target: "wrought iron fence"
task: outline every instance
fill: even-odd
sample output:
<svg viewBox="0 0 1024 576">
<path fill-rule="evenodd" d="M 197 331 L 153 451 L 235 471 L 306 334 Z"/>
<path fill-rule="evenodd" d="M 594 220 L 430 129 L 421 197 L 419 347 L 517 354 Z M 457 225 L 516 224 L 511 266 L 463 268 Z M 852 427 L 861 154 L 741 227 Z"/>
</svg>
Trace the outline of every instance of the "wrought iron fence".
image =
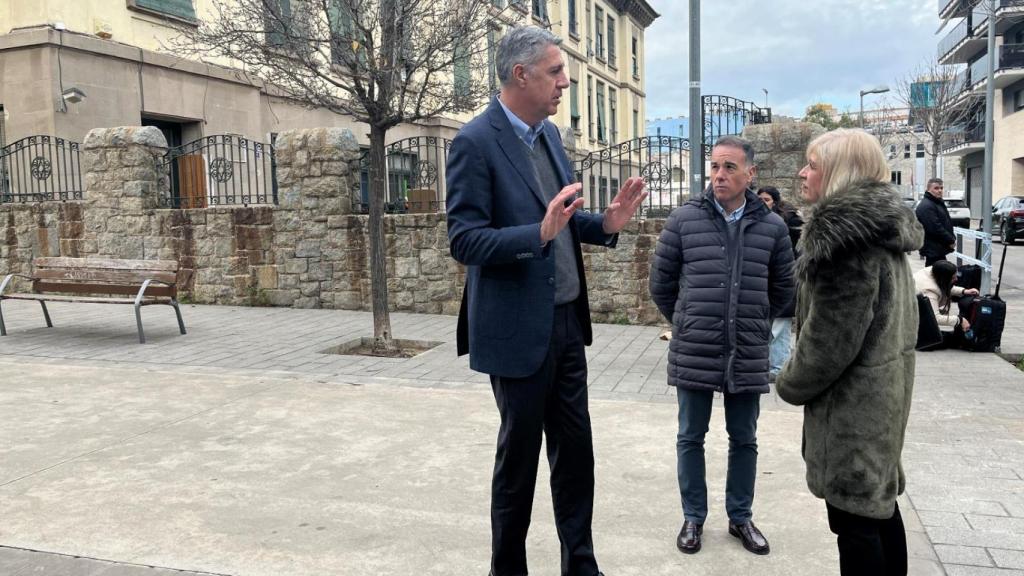
<svg viewBox="0 0 1024 576">
<path fill-rule="evenodd" d="M 712 146 L 720 137 L 728 135 L 739 135 L 747 124 L 764 124 L 771 123 L 772 119 L 771 109 L 766 107 L 762 108 L 751 102 L 741 100 L 728 96 L 708 95 L 702 97 L 702 111 L 704 130 L 703 154 L 705 158 L 710 158 Z"/>
<path fill-rule="evenodd" d="M 278 189 L 275 154 L 273 145 L 254 141 L 235 135 L 211 135 L 168 150 L 164 157 L 163 166 L 169 171 L 170 183 L 168 194 L 160 198 L 160 206 L 170 208 L 203 208 L 214 205 L 278 204 Z"/>
<path fill-rule="evenodd" d="M 385 204 L 385 213 L 427 213 L 443 211 L 445 207 L 446 188 L 444 171 L 452 140 L 431 136 L 419 136 L 403 139 L 386 146 L 387 170 L 387 193 Z M 369 210 L 369 149 L 364 149 L 358 161 L 359 180 L 353 195 L 353 210 L 358 213 L 368 214 Z"/>
<path fill-rule="evenodd" d="M 81 172 L 79 143 L 45 135 L 27 136 L 0 149 L 0 203 L 81 200 L 83 191 Z"/>
<path fill-rule="evenodd" d="M 598 151 L 591 152 L 573 162 L 573 170 L 577 181 L 583 184 L 584 209 L 595 212 L 603 212 L 609 205 L 622 184 L 630 177 L 639 176 L 645 180 L 648 196 L 636 216 L 642 218 L 667 216 L 672 209 L 682 204 L 688 197 L 689 190 L 686 172 L 691 144 L 688 139 L 672 136 L 645 136 L 626 141 Z"/>
</svg>

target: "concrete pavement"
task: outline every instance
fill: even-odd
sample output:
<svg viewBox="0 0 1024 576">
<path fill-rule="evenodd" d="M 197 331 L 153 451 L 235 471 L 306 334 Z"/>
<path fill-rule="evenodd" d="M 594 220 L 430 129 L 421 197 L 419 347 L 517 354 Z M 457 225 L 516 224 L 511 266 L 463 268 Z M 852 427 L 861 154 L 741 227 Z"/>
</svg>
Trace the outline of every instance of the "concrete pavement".
<svg viewBox="0 0 1024 576">
<path fill-rule="evenodd" d="M 37 305 L 4 302 L 9 333 L 0 346 L 0 574 L 56 574 L 134 576 L 191 573 L 242 575 L 485 574 L 488 551 L 488 490 L 498 418 L 486 380 L 454 356 L 454 317 L 393 314 L 394 332 L 398 337 L 445 342 L 430 352 L 405 360 L 358 358 L 319 353 L 371 330 L 371 315 L 359 312 L 194 306 L 183 309 L 190 334 L 178 336 L 171 310 L 144 309 L 149 345 L 138 346 L 129 307 L 53 305 L 54 329 L 46 329 Z M 589 356 L 597 467 L 596 551 L 607 574 L 838 574 L 833 536 L 827 530 L 823 503 L 807 494 L 799 452 L 801 413 L 770 395 L 763 401 L 756 519 L 773 544 L 770 557 L 750 556 L 726 533 L 723 500 L 726 441 L 720 405 L 716 408 L 707 445 L 711 509 L 704 552 L 684 557 L 673 548 L 680 517 L 674 453 L 675 398 L 665 383 L 666 342 L 657 340 L 658 328 L 599 324 Z M 1024 374 L 992 354 L 920 353 L 914 406 L 905 454 L 909 498 L 902 503 L 909 533 L 913 574 L 1024 576 Z M 529 546 L 532 574 L 557 575 L 558 556 L 545 467 L 541 467 Z M 1008 328 L 1007 347 L 1024 338 Z"/>
</svg>

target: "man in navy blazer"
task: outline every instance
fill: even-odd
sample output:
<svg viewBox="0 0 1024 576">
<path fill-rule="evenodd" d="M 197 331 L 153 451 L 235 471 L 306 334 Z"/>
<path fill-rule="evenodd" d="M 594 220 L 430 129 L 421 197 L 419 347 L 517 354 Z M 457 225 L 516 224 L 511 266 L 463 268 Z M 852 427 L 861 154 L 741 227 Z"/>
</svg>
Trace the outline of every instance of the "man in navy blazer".
<svg viewBox="0 0 1024 576">
<path fill-rule="evenodd" d="M 497 48 L 496 63 L 502 91 L 482 114 L 466 124 L 453 141 L 447 164 L 447 202 L 450 249 L 454 258 L 468 268 L 458 327 L 458 354 L 469 353 L 472 369 L 489 374 L 501 418 L 491 498 L 492 549 L 491 576 L 521 576 L 527 574 L 525 542 L 530 520 L 542 436 L 546 433 L 556 525 L 561 547 L 562 575 L 589 576 L 599 575 L 591 535 L 594 482 L 594 461 L 587 398 L 587 369 L 584 346 L 591 343 L 591 328 L 580 242 L 614 247 L 618 234 L 646 196 L 641 178 L 630 178 L 602 215 L 581 212 L 580 184 L 575 183 L 557 128 L 546 119 L 556 112 L 562 92 L 569 87 L 557 37 L 540 27 L 511 28 Z"/>
</svg>

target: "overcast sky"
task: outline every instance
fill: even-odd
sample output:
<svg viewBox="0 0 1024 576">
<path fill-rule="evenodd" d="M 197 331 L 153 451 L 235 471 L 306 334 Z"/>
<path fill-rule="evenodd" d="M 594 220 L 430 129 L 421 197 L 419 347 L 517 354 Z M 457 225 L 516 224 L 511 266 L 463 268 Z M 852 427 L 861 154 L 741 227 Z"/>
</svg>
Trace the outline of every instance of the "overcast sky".
<svg viewBox="0 0 1024 576">
<path fill-rule="evenodd" d="M 926 58 L 934 58 L 938 42 L 951 27 L 936 35 L 940 24 L 936 0 L 714 0 L 701 2 L 702 38 L 702 93 L 732 96 L 764 105 L 766 88 L 769 106 L 777 113 L 802 117 L 807 105 L 826 101 L 840 110 L 858 111 L 860 90 L 886 83 L 895 91 L 896 80 L 919 67 Z M 661 16 L 648 28 L 645 39 L 647 55 L 646 68 L 647 118 L 688 115 L 688 0 L 648 0 Z M 894 94 L 865 96 L 865 109 L 883 97 L 893 98 Z"/>
</svg>

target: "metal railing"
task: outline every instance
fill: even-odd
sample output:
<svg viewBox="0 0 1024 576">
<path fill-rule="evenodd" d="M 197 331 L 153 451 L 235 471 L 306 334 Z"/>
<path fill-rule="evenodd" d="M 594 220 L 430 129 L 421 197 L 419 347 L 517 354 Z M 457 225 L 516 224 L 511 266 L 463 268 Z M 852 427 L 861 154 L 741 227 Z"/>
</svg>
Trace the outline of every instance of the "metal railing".
<svg viewBox="0 0 1024 576">
<path fill-rule="evenodd" d="M 164 157 L 163 166 L 169 172 L 170 184 L 168 193 L 160 197 L 159 206 L 167 208 L 203 208 L 213 205 L 231 205 L 278 204 L 278 188 L 274 147 L 270 144 L 255 142 L 237 135 L 211 135 L 168 150 Z"/>
<path fill-rule="evenodd" d="M 988 21 L 989 11 L 987 2 L 982 2 L 973 8 L 970 19 L 970 25 L 973 34 L 986 34 L 986 25 Z"/>
<path fill-rule="evenodd" d="M 940 148 L 944 152 L 953 148 L 973 143 L 980 143 L 984 142 L 984 125 L 980 125 L 967 128 L 961 127 L 955 127 L 941 136 Z"/>
<path fill-rule="evenodd" d="M 941 60 L 961 43 L 969 37 L 971 33 L 970 18 L 963 20 L 948 33 L 938 44 L 938 58 Z"/>
<path fill-rule="evenodd" d="M 592 152 L 573 162 L 573 170 L 576 181 L 583 184 L 584 209 L 593 212 L 603 212 L 628 178 L 635 176 L 643 177 L 649 195 L 635 216 L 641 218 L 666 217 L 672 209 L 689 199 L 688 179 L 685 172 L 688 168 L 688 159 L 691 147 L 688 139 L 672 136 L 646 136 L 623 142 L 601 150 Z"/>
<path fill-rule="evenodd" d="M 448 153 L 452 143 L 449 139 L 431 136 L 419 136 L 403 139 L 386 146 L 387 169 L 387 195 L 385 199 L 385 212 L 393 214 L 410 213 L 430 213 L 444 211 L 446 194 L 445 171 Z M 357 171 L 359 179 L 352 197 L 352 202 L 354 213 L 369 214 L 369 149 L 364 149 L 358 161 Z"/>
<path fill-rule="evenodd" d="M 972 90 L 987 79 L 988 75 L 988 55 L 986 54 L 974 63 L 970 65 L 969 70 L 968 89 Z"/>
<path fill-rule="evenodd" d="M 0 203 L 82 200 L 83 191 L 80 160 L 80 147 L 78 143 L 46 135 L 27 136 L 1 149 L 0 150 Z"/>
<path fill-rule="evenodd" d="M 999 49 L 998 69 L 1001 70 L 1013 68 L 1024 68 L 1024 44 L 1003 44 Z"/>
</svg>

